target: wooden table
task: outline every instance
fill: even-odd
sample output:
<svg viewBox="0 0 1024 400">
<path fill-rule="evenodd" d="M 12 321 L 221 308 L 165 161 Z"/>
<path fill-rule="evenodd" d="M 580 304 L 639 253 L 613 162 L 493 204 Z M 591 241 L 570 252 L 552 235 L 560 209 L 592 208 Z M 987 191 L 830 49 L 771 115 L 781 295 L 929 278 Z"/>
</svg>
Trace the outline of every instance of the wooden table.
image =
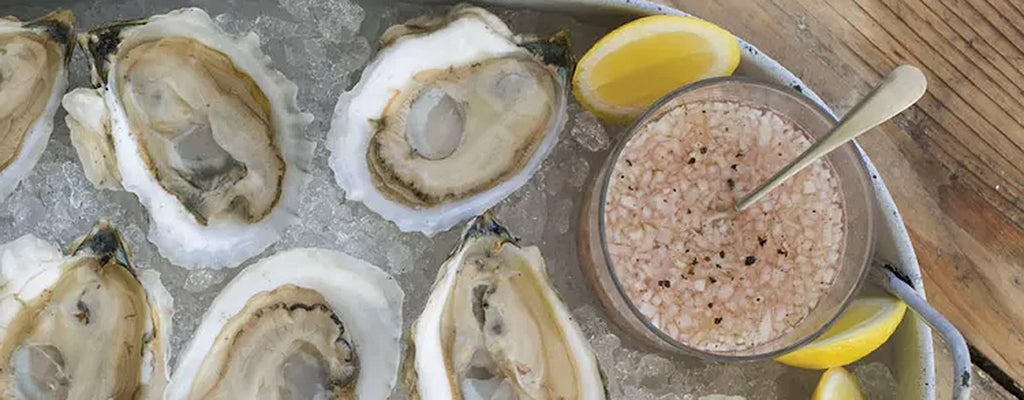
<svg viewBox="0 0 1024 400">
<path fill-rule="evenodd" d="M 923 271 L 929 300 L 961 330 L 974 348 L 1011 379 L 1024 384 L 1024 0 L 661 0 L 666 3 L 717 23 L 760 48 L 799 76 L 840 114 L 845 112 L 893 67 L 904 62 L 918 66 L 928 75 L 929 91 L 917 105 L 878 131 L 858 139 L 883 176 L 905 220 Z M 984 385 L 978 398 L 1003 398 L 998 385 Z"/>
</svg>

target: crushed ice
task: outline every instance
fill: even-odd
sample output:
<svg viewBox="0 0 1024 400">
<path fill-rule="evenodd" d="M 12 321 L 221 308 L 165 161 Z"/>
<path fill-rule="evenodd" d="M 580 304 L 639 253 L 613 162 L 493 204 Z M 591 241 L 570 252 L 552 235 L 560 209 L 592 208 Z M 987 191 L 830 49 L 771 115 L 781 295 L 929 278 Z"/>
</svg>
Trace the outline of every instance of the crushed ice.
<svg viewBox="0 0 1024 400">
<path fill-rule="evenodd" d="M 866 398 L 874 400 L 890 400 L 896 398 L 897 388 L 897 383 L 889 367 L 883 363 L 878 361 L 864 364 L 853 366 L 851 371 L 861 385 Z"/>
<path fill-rule="evenodd" d="M 575 111 L 572 127 L 570 131 L 571 137 L 582 146 L 591 152 L 603 151 L 609 147 L 610 141 L 609 137 L 605 128 L 590 112 L 581 110 L 579 106 L 574 104 L 571 108 Z"/>
</svg>

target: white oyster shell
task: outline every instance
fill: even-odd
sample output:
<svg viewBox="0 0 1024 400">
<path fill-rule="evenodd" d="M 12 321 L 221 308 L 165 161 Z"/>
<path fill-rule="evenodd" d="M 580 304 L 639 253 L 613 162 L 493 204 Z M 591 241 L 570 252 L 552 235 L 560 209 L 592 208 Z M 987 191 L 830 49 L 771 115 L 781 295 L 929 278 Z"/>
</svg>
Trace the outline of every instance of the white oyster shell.
<svg viewBox="0 0 1024 400">
<path fill-rule="evenodd" d="M 0 246 L 0 366 L 0 398 L 11 399 L 49 398 L 47 393 L 58 398 L 102 399 L 112 398 L 161 399 L 168 379 L 167 354 L 171 332 L 173 301 L 154 270 L 134 270 L 119 235 L 103 221 L 84 238 L 73 244 L 69 255 L 63 255 L 56 245 L 28 235 Z M 139 334 L 118 330 L 115 326 L 128 323 L 132 321 Z M 115 301 L 138 301 L 143 309 L 116 307 L 126 305 Z M 102 298 L 114 293 L 125 298 L 118 299 Z M 42 362 L 44 352 L 50 362 Z M 23 369 L 32 371 L 30 379 Z M 135 300 L 129 296 L 145 296 Z"/>
<path fill-rule="evenodd" d="M 3 50 L 0 60 L 0 74 L 4 78 L 0 82 L 0 122 L 6 122 L 6 131 L 0 131 L 0 201 L 4 200 L 14 191 L 18 184 L 32 169 L 40 158 L 48 142 L 53 126 L 53 119 L 60 102 L 60 98 L 67 88 L 67 65 L 73 46 L 72 42 L 74 18 L 70 11 L 59 10 L 32 21 L 24 22 L 8 19 L 0 19 L 0 46 Z M 22 53 L 23 48 L 7 48 L 11 43 L 9 37 L 20 35 L 51 47 L 57 54 L 44 60 L 26 59 Z M 30 120 L 23 131 L 14 132 L 10 130 L 23 124 L 19 123 L 9 125 L 11 120 L 25 117 L 21 103 L 28 100 L 24 96 L 46 96 L 45 104 L 38 114 L 27 116 Z M 52 76 L 40 76 L 48 71 L 31 64 L 29 60 L 42 62 L 54 67 Z M 13 152 L 13 158 L 5 154 L 8 150 Z"/>
<path fill-rule="evenodd" d="M 404 371 L 406 384 L 413 397 L 426 400 L 453 399 L 477 400 L 522 398 L 575 399 L 604 399 L 606 395 L 605 383 L 596 358 L 586 338 L 551 285 L 539 249 L 535 247 L 520 247 L 513 236 L 486 212 L 468 225 L 462 241 L 440 269 L 425 308 L 411 328 L 412 345 Z"/>
<path fill-rule="evenodd" d="M 407 232 L 417 231 L 430 235 L 449 229 L 460 221 L 478 215 L 499 202 L 527 182 L 553 148 L 565 121 L 567 94 L 564 68 L 549 67 L 523 45 L 528 39 L 514 35 L 499 18 L 480 8 L 462 5 L 454 8 L 446 18 L 422 18 L 389 29 L 381 39 L 385 46 L 364 70 L 361 79 L 353 89 L 341 95 L 336 106 L 328 139 L 328 148 L 332 153 L 329 161 L 337 182 L 346 193 L 347 198 L 362 202 L 369 208 Z M 511 167 L 494 181 L 482 184 L 465 196 L 456 196 L 425 205 L 399 201 L 383 192 L 376 185 L 382 181 L 367 160 L 372 140 L 389 109 L 404 90 L 415 92 L 424 86 L 417 80 L 423 78 L 425 70 L 432 72 L 472 67 L 499 58 L 519 58 L 559 72 L 554 78 L 558 86 L 557 94 L 550 100 L 553 106 L 542 136 L 533 144 L 521 166 Z M 441 176 L 423 177 L 433 171 L 411 167 L 407 175 L 417 175 L 435 183 L 445 184 L 445 180 L 460 181 L 463 175 L 474 173 L 478 165 L 460 165 L 458 169 L 452 166 Z M 419 159 L 425 163 L 451 153 L 452 140 L 470 144 L 464 137 L 436 139 L 432 143 L 439 148 L 427 152 Z M 409 144 L 420 154 L 419 146 L 432 139 L 409 138 Z M 432 129 L 451 129 L 462 126 L 448 121 L 435 125 Z M 494 143 L 496 147 L 509 146 L 508 141 Z M 408 117 L 410 121 L 422 120 L 422 115 Z M 525 117 L 516 121 L 525 121 L 531 118 Z"/>
<path fill-rule="evenodd" d="M 161 254 L 175 264 L 189 268 L 198 267 L 218 268 L 235 266 L 261 252 L 279 239 L 281 230 L 295 220 L 295 209 L 301 197 L 301 190 L 308 178 L 306 171 L 315 145 L 304 138 L 303 129 L 312 121 L 313 115 L 299 111 L 296 101 L 296 86 L 271 67 L 269 58 L 260 51 L 258 37 L 253 33 L 241 38 L 234 38 L 221 31 L 204 11 L 196 8 L 185 8 L 139 21 L 126 21 L 80 35 L 79 40 L 90 52 L 94 89 L 77 89 L 66 95 L 63 101 L 73 141 L 87 176 L 96 187 L 125 190 L 136 194 L 151 216 L 148 239 L 157 246 Z M 217 104 L 206 104 L 206 117 L 199 129 L 211 129 L 219 156 L 249 167 L 241 170 L 244 178 L 236 183 L 218 184 L 215 189 L 261 195 L 267 190 L 277 190 L 277 195 L 269 210 L 251 218 L 238 217 L 234 212 L 209 215 L 201 214 L 165 186 L 151 168 L 150 148 L 140 143 L 140 132 L 135 132 L 120 90 L 122 84 L 143 84 L 131 81 L 121 82 L 117 73 L 119 56 L 161 40 L 179 40 L 199 45 L 226 58 L 237 75 L 247 77 L 261 93 L 270 115 L 266 124 L 270 146 L 259 149 L 270 149 L 283 164 L 280 180 L 258 175 L 260 170 L 252 168 L 253 151 L 246 146 L 265 146 L 256 142 L 223 142 L 217 132 L 248 132 L 252 137 L 266 139 L 226 114 L 217 114 Z M 166 151 L 173 168 L 178 162 L 201 171 L 203 163 L 211 162 L 207 155 L 192 160 L 178 153 L 178 147 Z M 207 196 L 235 208 L 234 194 L 218 195 L 195 183 L 190 189 L 203 195 L 198 202 L 207 202 Z M 148 122 L 147 128 L 157 133 L 166 128 L 156 123 L 180 124 L 193 113 L 179 119 L 171 108 L 165 121 Z M 132 97 L 133 104 L 145 104 L 150 99 Z M 211 147 L 192 143 L 192 150 Z M 256 201 L 244 196 L 244 207 Z"/>
<path fill-rule="evenodd" d="M 404 294 L 393 277 L 372 265 L 339 252 L 320 249 L 296 249 L 279 253 L 261 260 L 243 270 L 216 297 L 181 355 L 165 398 L 169 400 L 200 398 L 275 398 L 287 389 L 299 390 L 295 381 L 312 380 L 304 389 L 326 383 L 307 376 L 288 375 L 285 364 L 294 348 L 276 348 L 273 343 L 295 343 L 297 337 L 311 335 L 298 316 L 267 316 L 282 309 L 302 311 L 312 307 L 295 307 L 295 299 L 279 295 L 282 288 L 318 293 L 327 309 L 344 329 L 344 341 L 355 349 L 358 371 L 355 385 L 337 389 L 360 399 L 386 399 L 396 383 L 400 360 L 400 340 L 402 332 L 402 306 Z M 270 326 L 277 330 L 272 340 L 260 340 L 258 346 L 237 348 L 231 346 L 243 332 L 238 326 L 250 326 L 252 331 L 261 331 Z M 250 304 L 258 298 L 265 304 L 281 304 L 280 308 L 271 311 L 270 307 L 254 308 Z M 231 373 L 242 365 L 250 375 L 241 376 Z"/>
</svg>

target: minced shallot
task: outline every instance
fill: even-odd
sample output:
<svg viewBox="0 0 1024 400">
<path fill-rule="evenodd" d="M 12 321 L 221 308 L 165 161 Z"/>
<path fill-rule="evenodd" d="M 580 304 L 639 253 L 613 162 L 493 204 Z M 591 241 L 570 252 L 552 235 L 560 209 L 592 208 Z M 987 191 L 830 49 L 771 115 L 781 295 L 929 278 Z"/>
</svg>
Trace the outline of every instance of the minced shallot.
<svg viewBox="0 0 1024 400">
<path fill-rule="evenodd" d="M 738 351 L 775 339 L 804 319 L 831 285 L 841 259 L 845 237 L 843 204 L 838 178 L 827 161 L 817 161 L 732 219 L 715 223 L 708 217 L 732 207 L 737 198 L 748 193 L 811 145 L 807 135 L 800 128 L 772 111 L 729 102 L 706 102 L 673 109 L 642 126 L 625 147 L 614 166 L 605 206 L 606 238 L 616 274 L 633 303 L 659 329 L 691 347 L 709 351 Z"/>
</svg>

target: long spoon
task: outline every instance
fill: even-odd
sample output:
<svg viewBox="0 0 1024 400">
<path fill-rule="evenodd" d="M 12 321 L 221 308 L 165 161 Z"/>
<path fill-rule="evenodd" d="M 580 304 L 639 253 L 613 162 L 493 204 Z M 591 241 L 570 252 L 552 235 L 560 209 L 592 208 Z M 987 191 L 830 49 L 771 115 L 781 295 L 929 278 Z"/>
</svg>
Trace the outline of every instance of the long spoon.
<svg viewBox="0 0 1024 400">
<path fill-rule="evenodd" d="M 926 90 L 926 78 L 918 68 L 908 65 L 901 65 L 888 74 L 882 82 L 847 113 L 829 133 L 815 143 L 773 176 L 751 192 L 739 199 L 730 210 L 712 218 L 712 220 L 730 219 L 761 199 L 771 191 L 812 163 L 842 145 L 888 120 L 908 108 L 923 96 Z"/>
</svg>

